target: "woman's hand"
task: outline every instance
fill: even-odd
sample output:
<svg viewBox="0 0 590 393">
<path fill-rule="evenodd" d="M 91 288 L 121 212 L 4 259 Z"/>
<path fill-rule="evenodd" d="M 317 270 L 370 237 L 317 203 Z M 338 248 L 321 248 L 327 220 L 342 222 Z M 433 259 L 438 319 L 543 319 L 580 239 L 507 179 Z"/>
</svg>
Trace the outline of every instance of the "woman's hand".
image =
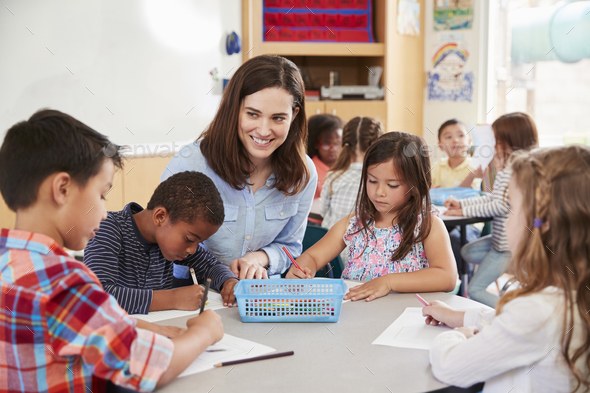
<svg viewBox="0 0 590 393">
<path fill-rule="evenodd" d="M 454 309 L 443 302 L 436 300 L 430 302 L 430 306 L 423 307 L 422 312 L 426 319 L 424 323 L 435 326 L 443 324 L 453 328 L 462 327 L 463 325 L 464 311 L 459 311 Z"/>
<path fill-rule="evenodd" d="M 390 293 L 391 289 L 388 284 L 386 276 L 382 276 L 374 279 L 363 284 L 353 288 L 344 296 L 344 300 L 349 300 L 355 301 L 359 300 L 366 299 L 366 301 L 371 301 L 377 298 L 382 297 Z"/>
<path fill-rule="evenodd" d="M 240 258 L 233 260 L 230 265 L 230 269 L 240 280 L 247 279 L 268 279 L 268 276 L 266 268 L 268 265 L 268 255 L 263 251 L 249 253 Z"/>
<path fill-rule="evenodd" d="M 228 307 L 232 307 L 236 300 L 234 293 L 234 288 L 238 281 L 237 279 L 233 278 L 228 278 L 223 284 L 222 289 L 220 293 L 223 300 L 224 306 Z"/>
</svg>

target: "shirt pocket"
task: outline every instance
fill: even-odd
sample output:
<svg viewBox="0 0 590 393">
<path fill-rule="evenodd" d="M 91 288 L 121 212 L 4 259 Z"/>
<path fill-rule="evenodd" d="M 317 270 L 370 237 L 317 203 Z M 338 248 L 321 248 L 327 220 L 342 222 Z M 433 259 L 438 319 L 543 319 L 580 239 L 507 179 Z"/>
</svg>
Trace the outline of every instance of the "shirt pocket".
<svg viewBox="0 0 590 393">
<path fill-rule="evenodd" d="M 235 242 L 238 223 L 239 211 L 239 207 L 237 206 L 224 204 L 224 222 L 217 232 L 208 239 L 205 244 L 208 251 L 218 259 L 228 264 L 235 258 L 231 258 L 234 254 Z"/>
<path fill-rule="evenodd" d="M 280 232 L 286 227 L 292 217 L 297 215 L 299 206 L 299 202 L 284 202 L 282 203 L 270 204 L 265 207 L 264 214 L 265 220 L 263 227 L 261 228 L 264 238 L 269 240 L 269 243 L 272 243 Z"/>
</svg>

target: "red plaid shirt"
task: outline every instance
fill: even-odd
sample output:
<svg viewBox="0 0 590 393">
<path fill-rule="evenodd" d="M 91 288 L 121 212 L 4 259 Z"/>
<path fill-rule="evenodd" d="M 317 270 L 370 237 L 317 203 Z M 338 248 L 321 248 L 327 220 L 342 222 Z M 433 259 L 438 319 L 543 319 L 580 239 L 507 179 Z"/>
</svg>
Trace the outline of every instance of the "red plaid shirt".
<svg viewBox="0 0 590 393">
<path fill-rule="evenodd" d="M 173 349 L 173 341 L 152 332 L 135 328 L 136 321 L 120 308 L 113 297 L 104 292 L 98 279 L 85 265 L 71 258 L 50 238 L 44 235 L 23 231 L 2 229 L 0 233 L 0 392 L 67 392 L 97 393 L 106 387 L 104 380 L 110 380 L 116 384 L 137 390 L 151 391 L 170 362 Z"/>
</svg>

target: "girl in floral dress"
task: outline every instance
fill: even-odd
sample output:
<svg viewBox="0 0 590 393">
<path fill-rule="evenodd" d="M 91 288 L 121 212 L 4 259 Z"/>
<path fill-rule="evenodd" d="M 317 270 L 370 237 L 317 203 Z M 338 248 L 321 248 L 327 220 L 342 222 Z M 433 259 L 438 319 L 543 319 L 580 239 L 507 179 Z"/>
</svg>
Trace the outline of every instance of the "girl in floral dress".
<svg viewBox="0 0 590 393">
<path fill-rule="evenodd" d="M 448 233 L 442 221 L 431 210 L 429 191 L 431 186 L 430 163 L 427 146 L 421 137 L 402 132 L 391 132 L 382 136 L 371 145 L 364 158 L 362 177 L 354 213 L 338 221 L 322 239 L 300 256 L 297 260 L 304 272 L 292 266 L 286 278 L 310 278 L 343 250 L 347 250 L 349 259 L 341 278 L 364 281 L 363 285 L 355 287 L 346 295 L 345 299 L 370 301 L 393 292 L 451 291 L 455 288 L 457 277 L 456 265 L 452 254 Z"/>
</svg>

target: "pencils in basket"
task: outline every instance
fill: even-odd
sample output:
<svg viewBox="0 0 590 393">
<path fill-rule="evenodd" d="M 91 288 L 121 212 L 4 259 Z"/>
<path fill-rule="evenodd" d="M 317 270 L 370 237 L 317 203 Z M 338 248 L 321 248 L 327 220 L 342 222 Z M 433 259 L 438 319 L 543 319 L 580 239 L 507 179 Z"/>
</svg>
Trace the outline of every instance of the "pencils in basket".
<svg viewBox="0 0 590 393">
<path fill-rule="evenodd" d="M 226 362 L 218 363 L 213 366 L 220 367 L 239 364 L 256 361 L 276 358 L 281 357 L 294 355 L 294 351 L 289 351 L 287 352 L 282 352 L 266 355 L 231 361 Z"/>
<path fill-rule="evenodd" d="M 298 269 L 302 272 L 305 273 L 302 269 L 296 262 L 294 258 L 293 258 L 289 252 L 286 247 L 283 247 L 283 251 L 284 251 L 291 261 L 296 267 Z"/>
</svg>

